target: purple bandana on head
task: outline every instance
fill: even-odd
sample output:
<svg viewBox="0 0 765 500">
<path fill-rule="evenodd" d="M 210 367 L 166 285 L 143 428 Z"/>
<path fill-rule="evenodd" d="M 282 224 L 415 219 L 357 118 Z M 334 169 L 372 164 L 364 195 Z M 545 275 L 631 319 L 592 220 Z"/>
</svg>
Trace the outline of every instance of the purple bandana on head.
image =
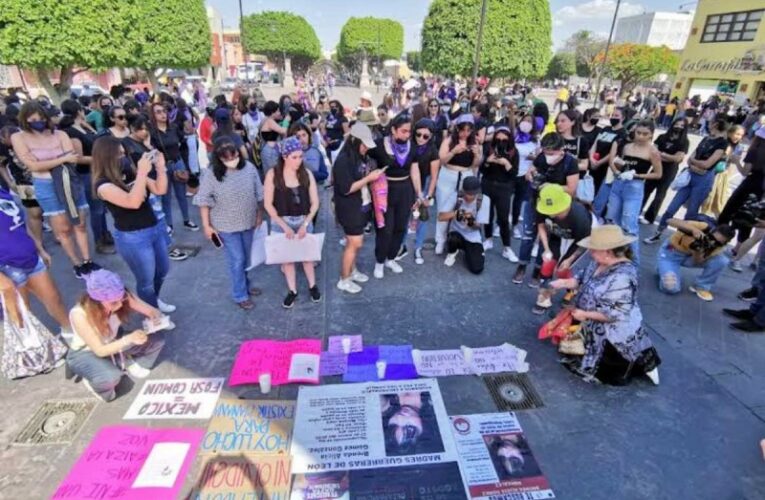
<svg viewBox="0 0 765 500">
<path fill-rule="evenodd" d="M 125 286 L 120 276 L 113 272 L 105 269 L 101 269 L 91 272 L 85 276 L 86 287 L 88 295 L 94 300 L 105 302 L 115 302 L 123 299 L 125 295 Z"/>
<path fill-rule="evenodd" d="M 293 136 L 286 138 L 286 139 L 280 143 L 280 154 L 283 156 L 287 156 L 294 152 L 303 150 L 300 140 Z"/>
</svg>

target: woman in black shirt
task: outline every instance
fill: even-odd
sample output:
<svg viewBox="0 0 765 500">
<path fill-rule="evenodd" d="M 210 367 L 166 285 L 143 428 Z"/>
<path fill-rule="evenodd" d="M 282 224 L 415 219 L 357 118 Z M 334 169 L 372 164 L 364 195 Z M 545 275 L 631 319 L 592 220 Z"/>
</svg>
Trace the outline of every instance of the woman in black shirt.
<svg viewBox="0 0 765 500">
<path fill-rule="evenodd" d="M 484 250 L 492 249 L 493 225 L 495 211 L 503 247 L 502 257 L 517 263 L 517 257 L 511 249 L 511 232 L 509 222 L 511 200 L 519 164 L 519 155 L 514 143 L 512 131 L 504 125 L 495 129 L 491 143 L 485 147 L 485 160 L 480 169 L 482 176 L 482 192 L 490 198 L 489 221 L 484 227 L 485 233 Z"/>
<path fill-rule="evenodd" d="M 623 112 L 622 108 L 615 108 L 611 116 L 610 121 L 611 125 L 600 131 L 591 147 L 589 154 L 591 174 L 594 180 L 596 192 L 598 191 L 605 180 L 609 165 L 612 159 L 611 153 L 613 144 L 623 142 L 626 137 L 626 131 L 623 125 Z"/>
<path fill-rule="evenodd" d="M 580 178 L 584 177 L 588 169 L 588 162 L 590 143 L 583 137 L 582 133 L 579 113 L 575 110 L 569 109 L 559 113 L 556 118 L 556 131 L 564 138 L 564 151 L 577 159 Z"/>
<path fill-rule="evenodd" d="M 423 264 L 422 250 L 427 232 L 427 225 L 428 216 L 422 214 L 427 214 L 430 207 L 433 203 L 437 177 L 440 164 L 438 149 L 436 145 L 438 137 L 438 130 L 435 123 L 430 119 L 424 117 L 415 124 L 415 131 L 413 144 L 415 148 L 415 161 L 419 168 L 422 189 L 425 194 L 419 203 L 418 209 L 420 214 L 415 235 L 415 264 Z M 400 255 L 405 255 L 407 246 L 403 245 Z"/>
<path fill-rule="evenodd" d="M 600 108 L 588 108 L 584 113 L 581 126 L 582 130 L 582 136 L 586 138 L 589 145 L 591 146 L 595 141 L 602 129 L 603 128 L 598 125 L 601 119 Z"/>
<path fill-rule="evenodd" d="M 655 192 L 654 200 L 639 221 L 644 224 L 653 224 L 664 201 L 668 189 L 677 174 L 679 165 L 683 160 L 689 149 L 689 142 L 687 136 L 687 122 L 682 118 L 677 118 L 672 123 L 668 131 L 656 138 L 655 144 L 661 156 L 662 162 L 662 178 L 657 180 L 648 180 L 645 185 L 643 201 L 644 208 L 650 195 Z"/>
<path fill-rule="evenodd" d="M 357 284 L 368 281 L 368 276 L 356 270 L 356 257 L 363 244 L 364 228 L 367 222 L 371 208 L 371 200 L 370 185 L 384 173 L 384 169 L 373 169 L 373 161 L 367 153 L 377 147 L 371 132 L 365 124 L 357 122 L 351 128 L 348 136 L 333 165 L 332 174 L 333 178 L 335 214 L 345 233 L 347 242 L 343 253 L 340 279 L 337 285 L 338 289 L 354 294 L 361 292 L 361 287 Z"/>
<path fill-rule="evenodd" d="M 174 193 L 182 214 L 184 227 L 192 231 L 199 231 L 199 226 L 190 220 L 188 202 L 186 198 L 186 183 L 188 179 L 189 172 L 182 158 L 181 149 L 186 147 L 185 139 L 181 130 L 168 119 L 168 110 L 161 103 L 154 103 L 151 107 L 151 113 L 150 117 L 152 125 L 151 140 L 153 147 L 161 152 L 166 159 L 170 185 L 167 193 L 163 196 L 162 201 L 167 224 L 172 233 L 173 227 L 172 204 L 172 194 Z"/>
<path fill-rule="evenodd" d="M 349 131 L 349 123 L 344 114 L 344 109 L 341 103 L 335 99 L 329 102 L 330 111 L 325 122 L 325 133 L 327 140 L 327 151 L 330 157 L 330 160 L 334 160 L 339 148 L 343 141 L 344 137 Z"/>
</svg>

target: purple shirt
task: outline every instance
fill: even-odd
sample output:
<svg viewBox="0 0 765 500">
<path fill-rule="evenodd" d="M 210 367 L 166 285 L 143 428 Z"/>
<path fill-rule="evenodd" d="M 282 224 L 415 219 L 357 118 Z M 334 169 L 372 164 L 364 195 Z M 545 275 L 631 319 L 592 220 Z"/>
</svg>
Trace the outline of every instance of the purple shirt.
<svg viewBox="0 0 765 500">
<path fill-rule="evenodd" d="M 0 265 L 7 265 L 24 269 L 30 269 L 35 267 L 38 261 L 38 256 L 35 244 L 26 231 L 23 209 L 17 204 L 7 190 L 0 188 Z"/>
</svg>

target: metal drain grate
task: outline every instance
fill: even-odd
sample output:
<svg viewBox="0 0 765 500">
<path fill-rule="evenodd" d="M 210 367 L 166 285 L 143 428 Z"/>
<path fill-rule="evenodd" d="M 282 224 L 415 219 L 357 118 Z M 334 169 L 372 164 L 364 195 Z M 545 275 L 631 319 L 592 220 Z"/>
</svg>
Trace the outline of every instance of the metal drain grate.
<svg viewBox="0 0 765 500">
<path fill-rule="evenodd" d="M 502 411 L 511 411 L 537 408 L 545 406 L 541 398 L 526 374 L 506 373 L 501 374 L 487 375 L 483 376 L 484 381 L 498 409 Z"/>
<path fill-rule="evenodd" d="M 71 400 L 49 400 L 44 402 L 14 440 L 13 444 L 33 445 L 66 444 L 71 443 L 97 404 L 95 399 L 73 399 Z"/>
</svg>

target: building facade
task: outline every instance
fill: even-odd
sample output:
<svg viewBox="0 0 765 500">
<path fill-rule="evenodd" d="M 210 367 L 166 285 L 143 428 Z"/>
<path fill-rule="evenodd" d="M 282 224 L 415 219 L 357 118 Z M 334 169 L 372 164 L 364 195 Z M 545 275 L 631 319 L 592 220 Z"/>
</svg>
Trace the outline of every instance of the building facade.
<svg viewBox="0 0 765 500">
<path fill-rule="evenodd" d="M 651 12 L 637 15 L 619 18 L 615 30 L 614 39 L 616 43 L 632 43 L 649 45 L 654 47 L 666 46 L 673 50 L 678 51 L 684 48 L 690 31 L 693 18 L 693 12 Z"/>
<path fill-rule="evenodd" d="M 681 56 L 681 60 L 672 94 L 682 98 L 698 95 L 703 99 L 715 94 L 733 98 L 739 105 L 749 99 L 753 102 L 765 98 L 765 0 L 699 0 L 688 40 Z"/>
</svg>

